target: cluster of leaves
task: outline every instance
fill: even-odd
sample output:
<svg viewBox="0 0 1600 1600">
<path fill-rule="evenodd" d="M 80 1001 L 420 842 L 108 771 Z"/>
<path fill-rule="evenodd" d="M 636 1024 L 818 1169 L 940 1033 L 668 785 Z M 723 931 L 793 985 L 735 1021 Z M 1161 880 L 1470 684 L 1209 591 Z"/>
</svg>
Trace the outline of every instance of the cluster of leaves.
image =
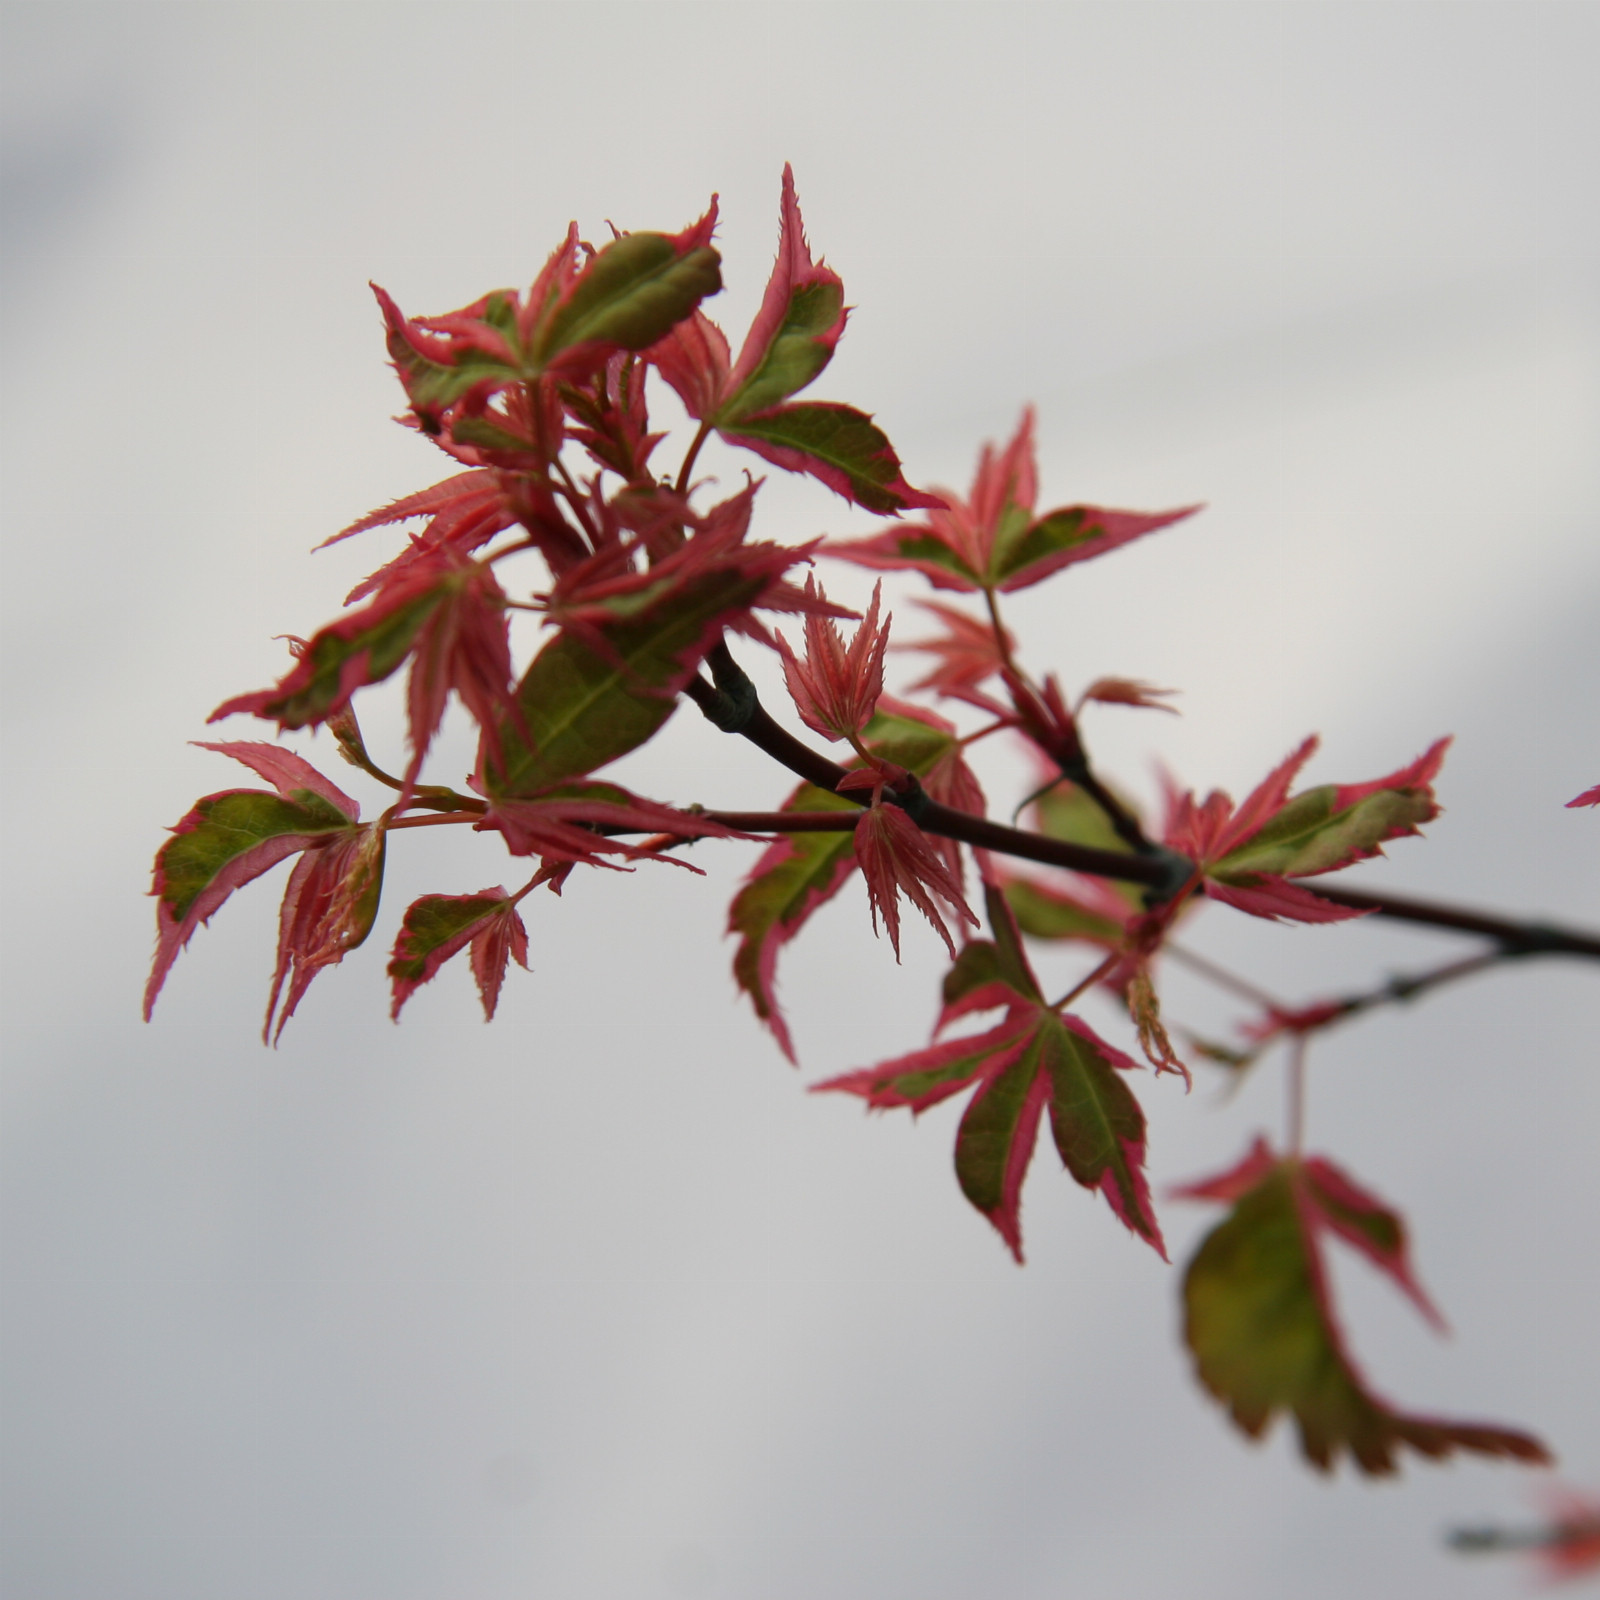
<svg viewBox="0 0 1600 1600">
<path fill-rule="evenodd" d="M 1190 1078 L 1160 1011 L 1157 967 L 1176 926 L 1207 899 L 1266 920 L 1324 923 L 1362 914 L 1306 883 L 1367 858 L 1431 820 L 1445 740 L 1383 779 L 1293 790 L 1316 741 L 1308 739 L 1241 802 L 1174 790 L 1155 832 L 1093 772 L 1081 725 L 1090 704 L 1164 709 L 1167 691 L 1124 678 L 1100 678 L 1074 697 L 1022 668 L 1000 599 L 1181 521 L 1197 507 L 1147 514 L 1077 504 L 1040 511 L 1031 411 L 1004 448 L 985 447 L 967 495 L 917 491 L 871 416 L 839 403 L 794 398 L 825 371 L 848 319 L 840 277 L 812 255 L 786 168 L 776 264 L 738 357 L 701 305 L 721 287 L 715 206 L 682 233 L 624 233 L 597 250 L 571 230 L 526 292 L 498 291 L 446 316 L 410 318 L 376 289 L 410 424 L 453 460 L 453 475 L 356 521 L 333 539 L 410 521 L 408 542 L 352 591 L 340 616 L 302 641 L 278 684 L 225 701 L 212 720 L 242 713 L 294 730 L 328 726 L 343 757 L 393 795 L 376 819 L 297 754 L 269 742 L 210 743 L 271 785 L 207 794 L 180 821 L 155 861 L 158 938 L 147 1016 L 180 949 L 235 891 L 291 856 L 265 1033 L 276 1040 L 317 974 L 366 940 L 375 925 L 389 837 L 414 826 L 457 824 L 492 833 L 531 869 L 521 887 L 423 895 L 405 910 L 389 961 L 393 1013 L 463 950 L 490 1018 L 511 960 L 527 967 L 526 897 L 585 868 L 630 869 L 704 837 L 766 841 L 729 913 L 736 981 L 787 1056 L 795 1053 L 775 985 L 780 952 L 860 871 L 871 916 L 899 955 L 902 897 L 929 922 L 951 956 L 932 1044 L 816 1086 L 913 1113 L 965 1093 L 954 1153 L 959 1188 L 1022 1260 L 1021 1191 L 1045 1115 L 1066 1171 L 1165 1259 L 1148 1177 L 1146 1117 L 1133 1087 L 1141 1065 L 1071 1009 L 1092 988 L 1116 996 L 1143 1061 L 1158 1075 Z M 1365 1472 L 1391 1471 L 1398 1449 L 1544 1458 L 1526 1434 L 1405 1416 L 1368 1392 L 1343 1346 L 1322 1255 L 1330 1237 L 1354 1246 L 1433 1316 L 1411 1273 L 1399 1218 L 1328 1162 L 1258 1145 L 1235 1171 L 1182 1192 L 1232 1207 L 1186 1271 L 1188 1338 L 1201 1379 L 1250 1435 L 1287 1411 L 1319 1468 L 1347 1453 Z M 618 786 L 602 770 L 660 733 L 683 696 L 804 779 L 773 812 L 753 816 L 671 806 Z M 937 709 L 884 692 L 890 624 L 877 593 L 848 641 L 836 624 L 854 616 L 794 572 L 822 553 L 880 572 L 910 572 L 983 608 L 928 601 L 940 631 L 916 645 L 934 664 L 912 691 L 952 701 L 979 724 L 965 734 Z M 783 545 L 749 537 L 759 481 L 708 505 L 692 470 L 710 435 L 893 520 L 866 539 Z M 966 753 L 991 734 L 1020 740 L 1042 771 L 1026 831 L 995 823 Z M 777 727 L 728 651 L 730 635 L 776 651 L 799 721 L 848 753 L 842 766 Z M 369 754 L 352 701 L 405 668 L 409 753 L 394 775 Z M 467 792 L 423 780 L 426 759 L 452 694 L 476 724 L 479 750 Z M 656 379 L 673 389 L 696 429 L 674 472 L 659 473 L 648 402 Z M 1029 959 L 1028 938 L 1084 950 L 1083 980 L 1050 1002 Z M 1305 1037 L 1332 1017 L 1277 1008 L 1255 1038 Z M 519 671 L 511 626 L 516 615 L 547 630 Z M 802 620 L 799 648 L 768 625 L 774 613 Z"/>
</svg>

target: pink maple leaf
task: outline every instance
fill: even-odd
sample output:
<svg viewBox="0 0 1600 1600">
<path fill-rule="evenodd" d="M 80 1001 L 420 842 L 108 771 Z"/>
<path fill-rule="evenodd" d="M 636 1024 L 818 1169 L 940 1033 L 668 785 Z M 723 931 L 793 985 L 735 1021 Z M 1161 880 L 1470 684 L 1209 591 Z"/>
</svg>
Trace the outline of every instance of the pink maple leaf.
<svg viewBox="0 0 1600 1600">
<path fill-rule="evenodd" d="M 955 1150 L 956 1176 L 966 1197 L 991 1223 L 1021 1262 L 1020 1194 L 1046 1111 L 1062 1162 L 1080 1185 L 1102 1193 L 1120 1220 L 1166 1258 L 1145 1175 L 1146 1128 L 1143 1112 L 1124 1079 L 1137 1063 L 1105 1042 L 1082 1020 L 1045 1004 L 1013 920 L 996 890 L 986 900 L 996 941 L 971 941 L 944 982 L 946 1001 L 935 1032 L 971 1012 L 1005 1008 L 1003 1021 L 983 1033 L 934 1043 L 927 1048 L 817 1084 L 816 1090 L 854 1093 L 874 1109 L 906 1107 L 915 1114 L 969 1088 L 975 1090 L 961 1119 Z"/>
<path fill-rule="evenodd" d="M 171 829 L 173 836 L 156 856 L 151 893 L 157 900 L 157 946 L 144 998 L 144 1018 L 148 1021 L 172 965 L 192 937 L 235 892 L 289 856 L 318 849 L 350 833 L 360 814 L 356 802 L 298 755 L 261 742 L 227 742 L 200 745 L 244 763 L 272 784 L 275 794 L 257 790 L 227 790 L 205 796 Z"/>
<path fill-rule="evenodd" d="M 262 1037 L 276 1042 L 318 972 L 336 963 L 366 939 L 375 920 L 382 883 L 386 835 L 381 822 L 344 831 L 304 851 L 291 874 L 280 910 L 278 953 Z"/>
<path fill-rule="evenodd" d="M 1384 778 L 1354 785 L 1324 785 L 1291 795 L 1291 784 L 1319 743 L 1314 736 L 1304 741 L 1237 806 L 1220 790 L 1197 802 L 1193 793 L 1171 796 L 1164 837 L 1167 845 L 1193 860 L 1204 877 L 1206 895 L 1263 918 L 1317 923 L 1347 920 L 1366 913 L 1331 902 L 1289 879 L 1324 874 L 1381 854 L 1384 842 L 1415 833 L 1439 813 L 1432 787 L 1450 740 L 1441 738 L 1416 760 Z"/>
<path fill-rule="evenodd" d="M 1017 432 L 1002 451 L 986 443 L 967 498 L 939 490 L 946 505 L 929 511 L 925 521 L 895 523 L 864 539 L 831 543 L 830 553 L 867 567 L 885 570 L 910 569 L 922 572 L 936 587 L 971 592 L 982 590 L 1010 592 L 1030 586 L 1068 566 L 1100 555 L 1193 514 L 1198 505 L 1149 515 L 1076 504 L 1038 515 L 1035 510 L 1038 488 L 1034 446 L 1034 411 L 1025 407 Z"/>
<path fill-rule="evenodd" d="M 979 692 L 981 685 L 1004 668 L 1005 658 L 992 623 L 936 601 L 918 601 L 920 606 L 936 615 L 944 623 L 944 632 L 931 638 L 912 642 L 895 648 L 920 651 L 936 657 L 934 669 L 910 687 L 915 690 L 929 689 L 945 697 L 958 699 L 1003 714 L 1000 703 Z M 1005 647 L 1008 651 L 1014 642 L 1008 632 L 1005 636 Z"/>
<path fill-rule="evenodd" d="M 954 877 L 932 841 L 898 805 L 878 803 L 863 812 L 855 827 L 855 853 L 865 879 L 875 930 L 880 913 L 898 962 L 900 958 L 898 894 L 903 892 L 936 930 L 954 959 L 955 946 L 941 910 L 975 927 L 980 926 Z"/>
<path fill-rule="evenodd" d="M 444 961 L 470 945 L 470 963 L 487 1020 L 492 1020 L 509 961 L 514 958 L 526 971 L 528 950 L 527 931 L 516 908 L 518 899 L 499 886 L 465 896 L 426 895 L 416 900 L 407 911 L 387 969 L 393 985 L 391 1017 L 397 1020 L 401 1009 L 418 987 L 432 979 Z"/>
<path fill-rule="evenodd" d="M 832 741 L 847 739 L 856 744 L 884 689 L 883 662 L 891 619 L 878 626 L 881 584 L 877 585 L 867 613 L 847 647 L 827 616 L 810 613 L 805 620 L 805 660 L 801 662 L 781 634 L 775 639 L 783 662 L 786 687 L 805 725 Z M 806 593 L 808 599 L 821 597 L 808 577 Z"/>
<path fill-rule="evenodd" d="M 356 689 L 382 681 L 410 659 L 407 701 L 412 757 L 406 773 L 402 804 L 410 793 L 452 690 L 483 727 L 494 757 L 499 758 L 499 712 L 509 705 L 512 717 L 520 714 L 510 702 L 511 665 L 505 597 L 489 568 L 445 545 L 397 570 L 367 605 L 322 629 L 297 651 L 297 665 L 273 688 L 228 699 L 211 714 L 211 722 L 241 712 L 275 719 L 283 729 L 318 725 L 344 708 Z"/>
<path fill-rule="evenodd" d="M 1566 803 L 1567 808 L 1574 808 L 1592 806 L 1600 806 L 1600 784 L 1590 789 L 1585 791 Z"/>
</svg>

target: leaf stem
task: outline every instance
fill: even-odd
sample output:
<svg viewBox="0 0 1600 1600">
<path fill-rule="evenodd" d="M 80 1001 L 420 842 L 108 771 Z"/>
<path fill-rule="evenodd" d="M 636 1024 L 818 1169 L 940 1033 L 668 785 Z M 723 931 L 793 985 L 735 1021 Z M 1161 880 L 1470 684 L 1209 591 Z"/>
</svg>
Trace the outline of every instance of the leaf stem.
<svg viewBox="0 0 1600 1600">
<path fill-rule="evenodd" d="M 1162 953 L 1171 957 L 1220 987 L 1269 1011 L 1282 1012 L 1290 1009 L 1284 1002 L 1252 983 L 1193 951 L 1169 939 L 1162 945 Z"/>
<path fill-rule="evenodd" d="M 1600 960 L 1600 936 L 1537 921 L 1519 921 L 1409 896 L 1327 887 L 1321 879 L 1296 880 L 1322 898 L 1347 907 L 1368 911 L 1391 919 L 1489 937 L 1501 946 L 1504 956 L 1544 954 L 1571 954 Z"/>
<path fill-rule="evenodd" d="M 673 491 L 680 496 L 687 492 L 691 472 L 702 447 L 712 430 L 712 424 L 708 421 L 702 421 L 691 443 L 682 463 Z"/>
<path fill-rule="evenodd" d="M 1081 981 L 1061 998 L 1050 1006 L 1050 1010 L 1058 1012 L 1088 990 L 1112 969 L 1122 957 L 1122 952 L 1114 951 Z"/>
<path fill-rule="evenodd" d="M 387 824 L 387 831 L 449 824 L 474 823 L 482 821 L 483 811 L 479 810 L 432 814 L 424 816 L 412 816 L 397 818 Z"/>
<path fill-rule="evenodd" d="M 588 537 L 591 550 L 599 549 L 598 536 L 583 501 L 581 493 L 568 468 L 560 456 L 556 455 L 552 461 L 552 465 L 564 484 L 563 496 L 577 517 L 583 530 Z"/>
<path fill-rule="evenodd" d="M 1304 1032 L 1293 1036 L 1286 1068 L 1286 1129 L 1287 1147 L 1291 1156 L 1298 1158 L 1303 1151 L 1306 1107 L 1306 1056 L 1308 1041 Z"/>
</svg>

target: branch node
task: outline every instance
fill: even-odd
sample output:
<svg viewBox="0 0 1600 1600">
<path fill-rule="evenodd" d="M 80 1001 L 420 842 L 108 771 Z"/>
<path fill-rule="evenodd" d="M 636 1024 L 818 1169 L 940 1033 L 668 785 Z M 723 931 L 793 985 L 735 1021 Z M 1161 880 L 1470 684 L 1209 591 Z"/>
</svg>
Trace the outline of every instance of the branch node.
<svg viewBox="0 0 1600 1600">
<path fill-rule="evenodd" d="M 741 733 L 748 727 L 759 707 L 758 695 L 754 684 L 733 659 L 730 653 L 724 649 L 713 652 L 710 659 L 716 694 L 696 698 L 702 713 L 721 731 L 734 734 Z"/>
<path fill-rule="evenodd" d="M 1142 898 L 1145 909 L 1152 910 L 1174 898 L 1194 878 L 1195 864 L 1184 856 L 1164 845 L 1149 843 L 1139 854 L 1164 868 L 1163 878 L 1145 890 Z"/>
</svg>

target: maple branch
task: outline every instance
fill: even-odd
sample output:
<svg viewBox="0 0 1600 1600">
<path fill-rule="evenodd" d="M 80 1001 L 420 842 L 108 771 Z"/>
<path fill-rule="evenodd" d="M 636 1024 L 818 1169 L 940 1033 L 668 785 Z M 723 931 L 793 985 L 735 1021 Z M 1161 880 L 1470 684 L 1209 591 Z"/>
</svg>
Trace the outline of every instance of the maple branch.
<svg viewBox="0 0 1600 1600">
<path fill-rule="evenodd" d="M 1455 1551 L 1472 1554 L 1505 1551 L 1524 1551 L 1559 1548 L 1600 1538 L 1600 1516 L 1570 1521 L 1559 1521 L 1550 1526 L 1537 1528 L 1462 1527 L 1451 1530 L 1445 1540 Z"/>
<path fill-rule="evenodd" d="M 1119 838 L 1131 848 L 1143 855 L 1154 855 L 1162 848 L 1147 837 L 1139 820 L 1094 774 L 1077 725 L 1077 719 L 1074 715 L 1069 721 L 1071 750 L 1038 746 L 1056 766 L 1061 776 L 1083 790 L 1102 812 Z M 1016 663 L 1000 613 L 995 590 L 986 586 L 983 591 L 998 654 L 1006 673 L 1035 697 L 1040 697 L 1037 688 Z M 1019 731 L 1029 733 L 1024 725 Z"/>
<path fill-rule="evenodd" d="M 1487 937 L 1499 944 L 1501 957 L 1563 953 L 1600 960 L 1600 936 L 1539 921 L 1521 921 L 1397 894 L 1327 887 L 1319 880 L 1295 880 L 1327 901 L 1397 920 Z"/>
<path fill-rule="evenodd" d="M 1068 843 L 971 815 L 934 801 L 912 777 L 901 791 L 885 790 L 885 797 L 905 810 L 923 831 L 999 853 L 1100 876 L 1147 885 L 1157 900 L 1168 899 L 1192 879 L 1193 863 L 1159 847 L 1137 856 Z M 720 643 L 706 656 L 715 680 L 713 685 L 696 675 L 683 690 L 718 728 L 744 737 L 796 775 L 829 792 L 835 792 L 847 770 L 786 732 L 762 707 L 755 687 L 735 662 L 725 643 Z M 815 813 L 799 831 L 852 831 L 856 820 L 848 813 Z M 775 824 L 769 831 L 788 831 L 781 813 L 769 815 Z"/>
</svg>

